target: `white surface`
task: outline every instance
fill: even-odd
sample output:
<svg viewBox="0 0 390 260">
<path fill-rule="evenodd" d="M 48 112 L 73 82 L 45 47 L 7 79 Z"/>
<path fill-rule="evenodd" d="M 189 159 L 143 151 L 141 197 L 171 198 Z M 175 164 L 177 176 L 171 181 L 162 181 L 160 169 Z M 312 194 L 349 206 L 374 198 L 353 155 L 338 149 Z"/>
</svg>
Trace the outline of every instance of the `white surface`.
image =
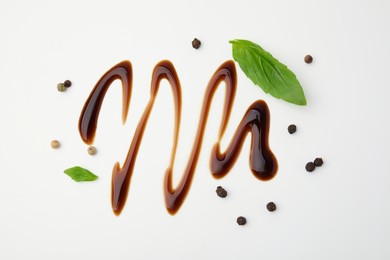
<svg viewBox="0 0 390 260">
<path fill-rule="evenodd" d="M 1 120 L 0 153 L 0 259 L 215 259 L 389 259 L 390 220 L 389 133 L 390 90 L 388 79 L 390 5 L 388 1 L 200 1 L 0 1 L 0 116 Z M 208 169 L 209 152 L 216 139 L 222 106 L 223 88 L 218 91 L 211 113 L 217 121 L 208 123 L 205 141 L 191 190 L 181 210 L 173 217 L 166 212 L 163 200 L 162 182 L 171 147 L 173 111 L 171 93 L 166 83 L 161 89 L 138 158 L 127 204 L 121 216 L 117 217 L 111 212 L 110 197 L 111 170 L 116 161 L 123 162 L 136 125 L 148 99 L 151 73 L 155 64 L 164 58 L 174 62 L 183 87 L 182 125 L 175 169 L 175 183 L 180 178 L 193 140 L 205 87 L 212 74 L 221 63 L 231 58 L 231 47 L 228 41 L 235 38 L 249 39 L 258 43 L 293 70 L 302 84 L 308 101 L 307 107 L 294 106 L 265 95 L 247 79 L 238 66 L 238 92 L 229 125 L 223 141 L 225 147 L 247 107 L 256 99 L 265 99 L 271 110 L 270 146 L 279 161 L 279 173 L 271 182 L 260 182 L 251 175 L 248 164 L 249 138 L 245 143 L 242 153 L 231 173 L 221 180 L 212 179 Z M 119 82 L 109 90 L 103 106 L 95 142 L 99 153 L 94 157 L 89 156 L 77 130 L 77 121 L 83 104 L 99 77 L 112 66 L 126 58 L 132 62 L 134 73 L 133 92 L 127 124 L 121 125 L 121 91 Z M 99 175 L 99 181 L 92 183 L 74 183 L 62 171 L 74 165 L 84 166 Z M 318 156 L 324 157 L 325 164 L 312 174 L 305 173 L 304 164 Z M 56 83 L 70 78 L 74 85 L 65 93 L 56 92 Z M 230 193 L 224 201 L 216 196 L 214 190 L 220 184 Z M 273 200 L 279 208 L 274 214 L 267 212 L 264 205 Z M 248 224 L 242 227 L 234 223 L 238 215 L 247 216 Z M 292 122 L 298 126 L 297 134 L 289 135 L 286 128 Z M 195 36 L 203 42 L 199 51 L 190 46 Z M 59 139 L 62 145 L 59 150 L 51 150 L 51 139 Z M 310 65 L 303 63 L 305 54 L 313 54 L 314 62 Z"/>
</svg>

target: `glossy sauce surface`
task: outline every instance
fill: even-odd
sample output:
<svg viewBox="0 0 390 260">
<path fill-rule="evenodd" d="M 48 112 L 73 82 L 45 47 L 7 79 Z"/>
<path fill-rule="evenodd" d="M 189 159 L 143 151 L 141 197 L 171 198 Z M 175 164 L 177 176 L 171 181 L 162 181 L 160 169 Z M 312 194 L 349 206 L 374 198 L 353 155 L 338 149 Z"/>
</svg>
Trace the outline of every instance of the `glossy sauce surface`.
<svg viewBox="0 0 390 260">
<path fill-rule="evenodd" d="M 181 107 L 181 85 L 174 66 L 170 61 L 165 60 L 158 63 L 153 70 L 149 101 L 139 121 L 123 166 L 117 162 L 114 166 L 112 176 L 112 207 L 115 214 L 119 215 L 124 208 L 128 194 L 132 175 L 138 152 L 148 120 L 149 116 L 153 109 L 154 101 L 157 96 L 161 80 L 165 79 L 170 83 L 174 102 L 175 123 L 171 156 L 164 178 L 164 193 L 167 210 L 171 214 L 175 214 L 180 208 L 189 192 L 196 168 L 201 148 L 210 108 L 214 94 L 219 86 L 225 86 L 226 90 L 222 118 L 219 131 L 218 139 L 211 152 L 210 167 L 212 175 L 216 178 L 222 178 L 230 171 L 238 157 L 247 134 L 251 133 L 252 139 L 250 157 L 250 168 L 255 177 L 261 180 L 270 180 L 275 176 L 278 168 L 276 159 L 268 145 L 269 125 L 270 117 L 268 107 L 264 101 L 258 100 L 249 106 L 240 123 L 225 153 L 220 151 L 220 142 L 227 126 L 233 105 L 237 86 L 237 77 L 234 61 L 226 61 L 214 73 L 207 86 L 198 125 L 197 133 L 182 177 L 177 187 L 173 187 L 172 178 L 176 151 L 180 129 Z M 117 79 L 122 80 L 123 94 L 123 105 L 122 118 L 125 123 L 130 102 L 132 83 L 132 68 L 129 61 L 123 61 L 112 68 L 103 75 L 95 86 L 85 104 L 80 116 L 79 127 L 81 137 L 85 143 L 92 144 L 95 136 L 99 113 L 105 94 L 113 81 Z"/>
</svg>

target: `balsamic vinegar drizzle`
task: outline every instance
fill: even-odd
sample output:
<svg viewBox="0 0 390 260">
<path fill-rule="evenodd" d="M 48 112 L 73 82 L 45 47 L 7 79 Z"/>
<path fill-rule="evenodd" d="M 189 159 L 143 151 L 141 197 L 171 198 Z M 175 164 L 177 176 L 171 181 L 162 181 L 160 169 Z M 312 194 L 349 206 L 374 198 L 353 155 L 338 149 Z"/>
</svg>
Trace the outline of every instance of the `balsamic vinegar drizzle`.
<svg viewBox="0 0 390 260">
<path fill-rule="evenodd" d="M 164 185 L 164 191 L 166 206 L 169 213 L 173 215 L 179 210 L 187 195 L 193 178 L 201 149 L 204 133 L 213 96 L 222 81 L 225 81 L 226 91 L 222 120 L 220 126 L 218 139 L 212 150 L 210 161 L 211 174 L 216 178 L 222 178 L 230 171 L 238 157 L 247 134 L 251 133 L 252 139 L 250 157 L 250 167 L 255 177 L 261 180 L 270 180 L 275 176 L 278 168 L 276 159 L 268 145 L 269 123 L 270 118 L 268 107 L 264 101 L 259 100 L 250 105 L 246 112 L 225 152 L 220 152 L 220 143 L 227 125 L 233 104 L 237 85 L 236 69 L 233 61 L 227 61 L 218 68 L 211 78 L 207 86 L 197 131 L 192 150 L 181 180 L 175 189 L 172 184 L 172 175 L 179 134 L 181 113 L 181 85 L 174 66 L 170 61 L 165 60 L 160 62 L 155 66 L 152 77 L 149 101 L 139 122 L 123 166 L 121 167 L 118 162 L 114 165 L 112 177 L 112 207 L 115 214 L 119 215 L 124 207 L 127 199 L 131 179 L 139 148 L 141 144 L 145 128 L 160 86 L 161 80 L 166 79 L 170 84 L 172 90 L 175 108 L 175 123 L 170 162 L 165 174 Z M 126 119 L 130 102 L 132 83 L 132 67 L 129 61 L 123 61 L 112 68 L 103 75 L 95 86 L 85 104 L 80 116 L 79 129 L 82 140 L 87 144 L 92 144 L 95 136 L 99 112 L 106 93 L 112 82 L 117 79 L 121 80 L 123 89 L 122 118 L 124 123 Z"/>
</svg>

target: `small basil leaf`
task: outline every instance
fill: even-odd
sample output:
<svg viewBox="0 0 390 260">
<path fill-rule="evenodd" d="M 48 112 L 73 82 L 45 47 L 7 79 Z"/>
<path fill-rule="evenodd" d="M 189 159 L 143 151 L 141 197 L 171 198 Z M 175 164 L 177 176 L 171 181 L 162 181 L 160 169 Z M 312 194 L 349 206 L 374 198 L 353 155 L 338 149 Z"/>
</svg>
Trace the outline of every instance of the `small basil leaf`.
<svg viewBox="0 0 390 260">
<path fill-rule="evenodd" d="M 294 73 L 276 59 L 273 56 L 258 45 L 248 40 L 243 40 L 237 39 L 230 41 L 232 47 L 233 57 L 247 77 L 252 80 L 253 83 L 261 87 L 266 92 L 277 98 L 299 105 L 306 105 L 306 99 L 302 88 Z"/>
<path fill-rule="evenodd" d="M 77 182 L 88 181 L 93 181 L 97 179 L 99 177 L 97 176 L 88 170 L 78 166 L 77 166 L 64 170 L 64 173 L 68 175 L 70 177 L 75 181 Z"/>
</svg>

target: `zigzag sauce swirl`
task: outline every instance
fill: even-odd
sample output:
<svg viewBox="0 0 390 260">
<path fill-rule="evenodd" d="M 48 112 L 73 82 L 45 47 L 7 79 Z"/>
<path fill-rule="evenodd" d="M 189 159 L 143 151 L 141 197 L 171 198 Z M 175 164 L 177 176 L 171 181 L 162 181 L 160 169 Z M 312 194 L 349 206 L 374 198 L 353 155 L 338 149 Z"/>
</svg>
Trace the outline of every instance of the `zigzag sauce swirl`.
<svg viewBox="0 0 390 260">
<path fill-rule="evenodd" d="M 181 85 L 175 69 L 172 63 L 168 61 L 161 61 L 155 66 L 152 77 L 150 99 L 139 122 L 123 166 L 121 168 L 118 162 L 114 165 L 112 177 L 112 207 L 115 214 L 119 215 L 124 207 L 127 197 L 138 150 L 142 140 L 144 131 L 158 92 L 161 80 L 166 79 L 170 84 L 173 94 L 175 109 L 175 123 L 173 141 L 169 166 L 165 174 L 164 185 L 164 191 L 166 206 L 169 213 L 174 214 L 179 210 L 187 195 L 195 172 L 201 148 L 209 111 L 214 94 L 221 82 L 225 81 L 226 92 L 222 119 L 220 127 L 218 140 L 213 148 L 210 161 L 211 172 L 215 178 L 221 178 L 227 174 L 233 166 L 238 157 L 247 134 L 251 131 L 252 137 L 250 159 L 250 167 L 255 177 L 261 180 L 271 180 L 277 173 L 277 161 L 268 145 L 269 121 L 269 111 L 265 102 L 260 100 L 256 101 L 248 108 L 233 137 L 226 151 L 221 154 L 220 143 L 227 125 L 233 104 L 237 82 L 236 69 L 233 61 L 227 61 L 218 68 L 211 78 L 206 90 L 197 132 L 194 142 L 193 147 L 181 180 L 177 187 L 173 189 L 172 180 L 172 174 L 179 134 L 181 113 Z M 113 81 L 117 79 L 122 80 L 123 94 L 123 103 L 122 118 L 125 123 L 130 102 L 132 82 L 132 68 L 129 61 L 123 61 L 112 68 L 103 75 L 95 86 L 85 104 L 80 116 L 79 127 L 80 135 L 85 143 L 92 144 L 95 136 L 99 113 L 106 92 Z"/>
</svg>

